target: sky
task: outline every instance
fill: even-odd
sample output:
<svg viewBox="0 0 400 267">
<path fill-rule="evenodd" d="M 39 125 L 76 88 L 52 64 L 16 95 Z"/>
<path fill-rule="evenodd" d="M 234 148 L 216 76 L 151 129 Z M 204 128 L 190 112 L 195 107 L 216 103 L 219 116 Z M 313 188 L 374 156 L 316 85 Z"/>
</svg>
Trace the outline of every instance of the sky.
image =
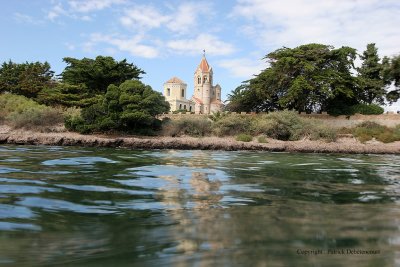
<svg viewBox="0 0 400 267">
<path fill-rule="evenodd" d="M 193 94 L 193 76 L 205 49 L 207 59 L 214 71 L 214 82 L 221 85 L 223 99 L 242 82 L 251 78 L 267 67 L 264 56 L 278 48 L 287 47 L 291 48 L 308 43 L 321 43 L 337 47 L 346 46 L 355 47 L 361 54 L 369 43 L 376 43 L 381 57 L 400 54 L 400 1 L 396 0 L 251 0 L 185 1 L 171 0 L 167 1 L 123 0 L 38 0 L 10 1 L 2 0 L 0 14 L 0 62 L 11 60 L 15 62 L 48 61 L 56 74 L 60 74 L 66 66 L 61 58 L 68 57 L 81 58 L 85 57 L 94 58 L 98 55 L 111 56 L 118 60 L 126 59 L 145 71 L 142 81 L 158 91 L 162 91 L 163 83 L 172 77 L 177 76 L 188 84 L 188 95 Z M 400 104 L 396 104 L 387 110 L 400 110 Z"/>
</svg>

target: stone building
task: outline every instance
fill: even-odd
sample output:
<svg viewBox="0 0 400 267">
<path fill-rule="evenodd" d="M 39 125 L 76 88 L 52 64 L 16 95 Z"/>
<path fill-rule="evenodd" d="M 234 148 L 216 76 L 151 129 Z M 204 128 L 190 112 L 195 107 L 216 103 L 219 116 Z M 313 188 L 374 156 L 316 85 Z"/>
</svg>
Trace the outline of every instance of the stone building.
<svg viewBox="0 0 400 267">
<path fill-rule="evenodd" d="M 195 107 L 195 103 L 190 100 L 187 99 L 187 91 L 186 93 L 187 88 L 187 84 L 177 77 L 174 77 L 164 83 L 164 95 L 167 101 L 170 103 L 171 111 L 184 110 L 186 110 L 190 112 L 194 111 Z"/>
<path fill-rule="evenodd" d="M 184 109 L 191 112 L 195 112 L 197 114 L 209 114 L 213 112 L 219 111 L 223 108 L 223 104 L 221 101 L 221 89 L 220 85 L 213 85 L 213 71 L 208 63 L 204 54 L 201 61 L 194 74 L 194 90 L 193 95 L 189 101 L 186 97 L 186 93 L 187 85 L 183 81 L 176 77 L 173 77 L 164 84 L 164 95 L 171 106 L 171 111 L 175 111 L 180 109 Z"/>
</svg>

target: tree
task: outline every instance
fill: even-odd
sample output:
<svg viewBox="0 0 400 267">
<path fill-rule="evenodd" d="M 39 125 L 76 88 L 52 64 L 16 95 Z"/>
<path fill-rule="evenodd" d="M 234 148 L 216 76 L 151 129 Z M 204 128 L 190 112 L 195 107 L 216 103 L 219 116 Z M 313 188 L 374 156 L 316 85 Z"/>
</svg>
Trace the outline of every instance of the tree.
<svg viewBox="0 0 400 267">
<path fill-rule="evenodd" d="M 374 43 L 367 44 L 367 48 L 360 57 L 363 61 L 361 66 L 358 70 L 359 74 L 357 77 L 359 89 L 357 95 L 358 100 L 364 103 L 370 104 L 375 103 L 380 104 L 384 104 L 384 97 L 386 93 L 385 87 L 386 87 L 383 77 L 383 66 L 378 55 L 378 49 L 376 48 Z"/>
<path fill-rule="evenodd" d="M 62 105 L 60 106 L 70 107 L 74 106 L 79 107 L 86 107 L 96 103 L 99 97 L 90 93 L 87 88 L 84 84 L 76 85 L 72 85 L 64 83 L 56 83 L 54 86 L 45 88 L 39 92 L 36 100 L 40 103 L 51 106 L 55 106 Z"/>
<path fill-rule="evenodd" d="M 127 63 L 126 59 L 118 62 L 111 57 L 98 56 L 94 59 L 87 58 L 77 59 L 69 57 L 63 58 L 63 61 L 68 65 L 60 75 L 63 82 L 73 85 L 79 85 L 84 84 L 91 93 L 98 94 L 105 93 L 109 85 L 112 84 L 118 86 L 127 80 L 136 79 L 140 79 L 140 75 L 146 73 L 131 63 Z"/>
<path fill-rule="evenodd" d="M 79 126 L 67 120 L 66 124 L 67 128 L 74 130 L 79 129 L 83 132 L 94 131 L 102 131 L 117 130 L 135 132 L 151 129 L 155 129 L 160 126 L 160 122 L 155 116 L 169 111 L 170 107 L 168 101 L 167 103 L 161 93 L 155 91 L 149 86 L 137 80 L 127 80 L 119 86 L 113 85 L 108 86 L 106 94 L 100 98 L 98 102 L 82 110 L 82 120 L 79 120 Z M 68 126 L 75 125 L 72 127 Z"/>
<path fill-rule="evenodd" d="M 307 44 L 292 49 L 284 47 L 268 54 L 265 58 L 270 65 L 258 75 L 249 81 L 245 88 L 240 88 L 240 94 L 236 94 L 236 98 L 228 99 L 237 105 L 243 105 L 249 108 L 253 111 L 269 111 L 287 109 L 293 109 L 300 112 L 304 111 L 309 112 L 326 110 L 334 101 L 337 97 L 346 98 L 352 98 L 354 94 L 355 80 L 350 71 L 354 68 L 353 62 L 356 56 L 356 50 L 349 47 L 342 47 L 336 50 L 331 46 L 319 44 Z M 251 107 L 247 106 L 251 102 Z"/>
<path fill-rule="evenodd" d="M 400 55 L 397 55 L 390 59 L 386 57 L 385 57 L 383 61 L 384 69 L 384 75 L 385 79 L 389 81 L 389 84 L 393 84 L 394 88 L 395 89 L 387 93 L 386 97 L 388 101 L 392 103 L 397 101 L 400 97 Z"/>
<path fill-rule="evenodd" d="M 43 88 L 51 86 L 53 83 L 52 79 L 55 72 L 51 71 L 50 64 L 47 62 L 42 63 L 40 62 L 25 63 L 19 64 L 10 61 L 3 63 L 0 69 L 0 91 L 5 91 L 33 98 L 37 96 L 37 95 Z"/>
</svg>

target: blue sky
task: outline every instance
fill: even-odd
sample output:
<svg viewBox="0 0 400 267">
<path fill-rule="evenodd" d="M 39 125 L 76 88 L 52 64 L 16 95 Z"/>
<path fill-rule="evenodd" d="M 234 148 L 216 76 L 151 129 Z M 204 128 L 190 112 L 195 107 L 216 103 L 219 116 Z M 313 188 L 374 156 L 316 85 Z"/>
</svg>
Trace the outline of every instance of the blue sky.
<svg viewBox="0 0 400 267">
<path fill-rule="evenodd" d="M 32 0 L 28 1 L 3 1 L 0 12 L 1 27 L 0 56 L 1 62 L 11 59 L 16 62 L 33 61 L 48 61 L 57 75 L 65 68 L 62 57 L 93 58 L 98 55 L 108 55 L 120 60 L 125 58 L 147 72 L 141 80 L 161 92 L 163 83 L 173 76 L 177 76 L 188 84 L 189 96 L 193 89 L 193 74 L 201 59 L 203 49 L 205 49 L 207 58 L 214 71 L 214 81 L 221 85 L 223 99 L 233 89 L 266 67 L 262 59 L 266 54 L 284 46 L 291 47 L 313 42 L 333 45 L 339 47 L 344 45 L 354 47 L 361 53 L 365 48 L 367 43 L 376 42 L 381 57 L 400 54 L 400 2 L 396 0 L 248 0 L 189 1 L 78 0 Z M 400 105 L 389 109 L 400 109 Z"/>
</svg>

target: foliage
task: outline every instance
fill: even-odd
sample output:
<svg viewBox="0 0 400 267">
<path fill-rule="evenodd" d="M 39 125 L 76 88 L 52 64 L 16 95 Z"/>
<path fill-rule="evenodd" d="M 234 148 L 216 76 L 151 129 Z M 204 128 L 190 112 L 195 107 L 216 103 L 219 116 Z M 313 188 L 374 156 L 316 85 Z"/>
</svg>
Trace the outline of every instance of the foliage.
<svg viewBox="0 0 400 267">
<path fill-rule="evenodd" d="M 227 107 L 233 111 L 270 111 L 288 109 L 294 109 L 298 111 L 312 111 L 325 110 L 332 100 L 339 96 L 350 98 L 354 96 L 355 79 L 351 74 L 356 53 L 355 49 L 348 47 L 342 47 L 336 50 L 331 46 L 319 44 L 308 44 L 291 49 L 285 47 L 277 50 L 267 55 L 266 58 L 270 66 L 264 70 L 257 76 L 235 89 L 232 94 L 228 97 L 230 102 Z"/>
<path fill-rule="evenodd" d="M 208 117 L 211 121 L 215 122 L 219 120 L 229 114 L 226 112 L 216 111 L 218 112 L 211 112 L 213 113 L 208 116 Z"/>
<path fill-rule="evenodd" d="M 163 122 L 162 131 L 163 135 L 172 136 L 174 137 L 183 135 L 196 136 L 196 137 L 209 135 L 211 132 L 211 122 L 206 119 L 202 117 L 201 118 L 195 117 L 189 117 L 185 118 L 181 118 L 176 120 L 168 120 L 165 122 Z"/>
<path fill-rule="evenodd" d="M 169 104 L 159 92 L 153 91 L 151 87 L 137 80 L 130 80 L 124 82 L 118 87 L 114 85 L 110 85 L 107 89 L 107 93 L 99 99 L 97 103 L 82 109 L 81 114 L 82 119 L 76 118 L 69 118 L 66 122 L 66 127 L 72 130 L 76 130 L 80 132 L 100 131 L 101 132 L 115 130 L 133 132 L 141 132 L 147 129 L 156 129 L 161 126 L 161 122 L 155 116 L 169 111 Z"/>
<path fill-rule="evenodd" d="M 400 97 L 400 55 L 398 55 L 390 59 L 388 58 L 384 58 L 384 75 L 387 80 L 393 83 L 393 84 L 395 88 L 387 94 L 387 100 L 391 103 L 396 102 Z"/>
<path fill-rule="evenodd" d="M 59 110 L 55 109 L 41 105 L 32 100 L 22 96 L 10 94 L 2 94 L 0 97 L 0 117 L 4 118 L 4 122 L 15 128 L 37 129 L 43 127 L 56 125 L 63 122 L 63 113 Z"/>
<path fill-rule="evenodd" d="M 361 142 L 365 142 L 375 138 L 375 139 L 385 143 L 388 143 L 396 141 L 400 141 L 400 126 L 398 125 L 394 128 L 390 128 L 386 127 L 374 122 L 367 121 L 362 123 L 358 125 L 353 130 L 353 135 Z"/>
<path fill-rule="evenodd" d="M 184 109 L 179 109 L 174 111 L 173 110 L 173 114 L 180 114 L 178 113 L 187 114 L 185 113 L 190 112 Z"/>
<path fill-rule="evenodd" d="M 251 133 L 251 119 L 250 117 L 245 115 L 230 114 L 220 118 L 219 120 L 215 121 L 212 125 L 212 133 L 217 136 L 231 136 L 236 135 L 242 133 Z"/>
<path fill-rule="evenodd" d="M 378 55 L 378 50 L 373 43 L 367 45 L 367 48 L 360 57 L 363 62 L 362 63 L 361 67 L 357 69 L 359 74 L 357 77 L 358 84 L 357 95 L 358 100 L 364 103 L 371 104 L 373 103 L 384 104 L 384 97 L 386 93 L 385 86 L 386 85 L 383 78 L 383 66 Z"/>
<path fill-rule="evenodd" d="M 50 70 L 50 66 L 48 62 L 40 63 L 42 62 L 34 62 L 30 63 L 28 62 L 19 64 L 9 61 L 2 64 L 0 68 L 0 92 L 7 92 L 15 94 L 23 95 L 27 97 L 36 97 L 41 90 L 46 87 L 52 86 L 53 82 L 52 79 L 54 72 Z"/>
<path fill-rule="evenodd" d="M 235 141 L 249 142 L 253 140 L 253 137 L 251 135 L 245 134 L 241 134 L 237 135 L 235 139 L 237 140 Z"/>
<path fill-rule="evenodd" d="M 301 118 L 296 112 L 290 111 L 283 111 L 279 112 L 275 112 L 264 115 L 253 121 L 252 129 L 254 134 L 264 134 L 272 138 L 280 140 L 299 140 L 303 138 L 309 138 L 313 140 L 324 139 L 331 141 L 336 140 L 336 131 L 333 129 L 324 125 L 320 122 L 315 120 Z"/>
<path fill-rule="evenodd" d="M 38 95 L 36 100 L 40 103 L 45 104 L 51 106 L 58 106 L 60 105 L 66 107 L 86 107 L 92 105 L 98 101 L 99 97 L 90 93 L 87 88 L 84 84 L 74 85 L 63 83 L 57 83 L 55 86 L 51 87 L 44 88 Z"/>
<path fill-rule="evenodd" d="M 357 113 L 365 115 L 377 115 L 382 114 L 384 113 L 384 109 L 380 106 L 375 104 L 366 105 L 368 104 L 358 104 L 352 107 L 354 113 Z"/>
<path fill-rule="evenodd" d="M 262 135 L 258 137 L 257 140 L 259 143 L 268 143 L 268 141 L 266 137 L 267 136 Z"/>
<path fill-rule="evenodd" d="M 78 59 L 67 57 L 62 60 L 68 65 L 61 74 L 62 82 L 74 85 L 85 85 L 89 92 L 94 94 L 105 93 L 109 85 L 113 85 L 118 86 L 127 80 L 135 79 L 139 79 L 141 74 L 144 74 L 145 72 L 133 64 L 129 63 L 125 59 L 121 61 L 115 61 L 112 57 L 98 56 L 94 59 L 86 58 Z"/>
<path fill-rule="evenodd" d="M 350 106 L 344 105 L 345 104 L 341 104 L 329 110 L 329 114 L 334 116 L 343 115 L 353 115 L 357 113 L 359 114 L 368 115 L 376 115 L 383 114 L 384 110 L 381 106 L 374 104 L 358 104 Z"/>
</svg>

